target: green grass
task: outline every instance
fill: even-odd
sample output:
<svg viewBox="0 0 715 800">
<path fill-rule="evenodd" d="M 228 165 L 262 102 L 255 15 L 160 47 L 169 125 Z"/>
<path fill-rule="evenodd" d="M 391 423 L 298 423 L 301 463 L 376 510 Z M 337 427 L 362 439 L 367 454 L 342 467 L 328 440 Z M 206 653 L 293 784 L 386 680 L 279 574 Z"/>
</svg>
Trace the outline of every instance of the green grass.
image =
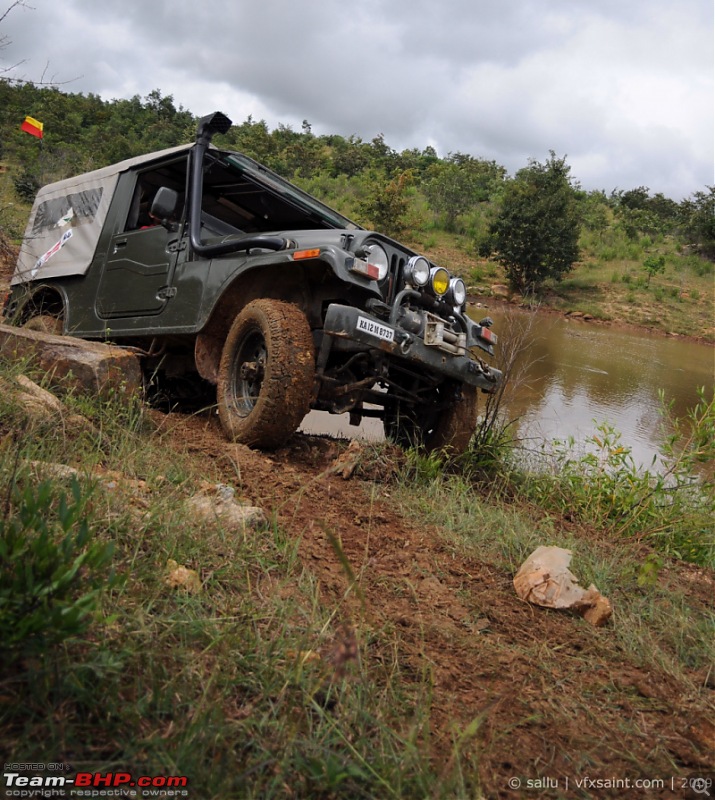
<svg viewBox="0 0 715 800">
<path fill-rule="evenodd" d="M 271 519 L 261 530 L 236 534 L 217 522 L 198 522 L 185 502 L 208 484 L 226 480 L 226 473 L 200 471 L 189 450 L 171 449 L 140 404 L 69 397 L 63 422 L 31 419 L 8 387 L 22 366 L 0 366 L 0 494 L 4 524 L 24 524 L 27 536 L 35 535 L 27 498 L 45 476 L 53 487 L 38 517 L 58 536 L 87 531 L 77 548 L 113 548 L 110 564 L 97 558 L 55 603 L 87 600 L 85 624 L 41 645 L 16 638 L 0 665 L 0 753 L 6 762 L 62 760 L 81 771 L 189 775 L 191 793 L 204 798 L 475 798 L 499 769 L 516 736 L 541 742 L 544 731 L 567 730 L 574 715 L 592 724 L 602 737 L 615 724 L 630 743 L 643 739 L 638 716 L 622 718 L 624 698 L 650 712 L 657 703 L 606 681 L 612 664 L 667 675 L 701 704 L 692 674 L 713 664 L 712 612 L 667 576 L 678 566 L 671 550 L 659 553 L 638 538 L 584 521 L 610 488 L 589 499 L 577 481 L 570 482 L 570 522 L 565 522 L 561 496 L 555 490 L 531 501 L 498 439 L 488 460 L 476 453 L 458 465 L 447 465 L 440 457 L 408 452 L 390 485 L 355 483 L 351 491 L 365 493 L 365 510 L 385 491 L 417 529 L 434 528 L 439 541 L 425 540 L 425 549 L 446 548 L 460 564 L 477 563 L 484 574 L 497 575 L 501 588 L 487 596 L 464 583 L 454 598 L 471 609 L 459 635 L 476 658 L 472 667 L 502 679 L 512 664 L 524 690 L 495 725 L 487 721 L 490 704 L 467 720 L 457 708 L 453 724 L 436 728 L 436 666 L 427 654 L 428 629 L 363 612 L 363 586 L 416 604 L 415 577 L 436 580 L 446 577 L 427 565 L 405 578 L 350 564 L 339 543 L 340 530 L 326 532 L 349 587 L 343 596 L 328 602 L 315 574 L 299 559 L 301 520 L 289 531 Z M 585 623 L 573 630 L 583 651 L 571 651 L 545 616 L 538 621 L 531 608 L 512 622 L 510 577 L 539 544 L 556 544 L 574 551 L 573 569 L 584 585 L 594 582 L 616 607 L 616 623 L 606 631 L 591 631 Z M 192 593 L 167 585 L 169 559 L 197 572 L 202 590 Z M 61 463 L 77 469 L 75 482 L 55 476 L 51 465 Z M 494 635 L 478 626 L 513 624 Z M 548 640 L 530 632 L 532 623 L 551 633 Z M 7 606 L 1 606 L 2 629 L 8 630 Z M 13 576 L 1 573 L 0 595 Z M 346 607 L 354 608 L 355 625 L 347 623 Z M 68 516 L 61 497 L 77 506 Z M 70 548 L 65 559 L 71 564 L 77 553 Z M 536 706 L 532 690 L 542 686 Z"/>
<path fill-rule="evenodd" d="M 460 554 L 490 565 L 500 572 L 513 575 L 528 556 L 540 545 L 553 545 L 571 550 L 573 554 L 572 570 L 585 588 L 593 582 L 605 596 L 609 597 L 617 610 L 618 620 L 612 645 L 622 649 L 632 662 L 647 669 L 656 666 L 684 680 L 687 669 L 708 669 L 715 661 L 715 642 L 712 637 L 715 615 L 712 608 L 696 608 L 682 587 L 672 586 L 661 579 L 667 559 L 648 556 L 648 551 L 638 539 L 609 536 L 584 520 L 582 526 L 564 526 L 560 518 L 550 513 L 540 503 L 514 502 L 513 487 L 492 477 L 490 491 L 485 483 L 466 480 L 463 475 L 443 471 L 428 480 L 422 480 L 417 493 L 412 478 L 402 483 L 398 495 L 402 511 L 424 525 L 437 525 L 445 541 Z"/>
<path fill-rule="evenodd" d="M 74 486 L 56 477 L 42 511 L 52 531 L 64 496 L 79 495 L 78 514 L 67 522 L 68 531 L 86 530 L 90 547 L 113 546 L 111 569 L 122 579 L 114 586 L 108 579 L 111 567 L 98 562 L 91 573 L 102 586 L 85 627 L 67 629 L 58 640 L 31 647 L 28 639 L 15 643 L 12 659 L 4 657 L 0 672 L 0 751 L 5 761 L 45 762 L 50 753 L 79 770 L 188 775 L 200 798 L 253 797 L 298 797 L 467 797 L 475 776 L 465 776 L 457 741 L 453 767 L 435 766 L 430 747 L 431 679 L 402 681 L 399 636 L 394 630 L 362 626 L 359 633 L 342 625 L 340 606 L 325 604 L 316 580 L 297 560 L 298 541 L 274 523 L 250 535 L 238 536 L 217 524 L 198 524 L 184 502 L 213 476 L 197 473 L 189 455 L 167 450 L 139 407 L 72 397 L 65 402 L 92 423 L 79 436 L 59 430 L 56 422 L 32 422 L 7 391 L 0 400 L 0 497 L 5 498 L 4 521 L 27 520 L 25 493 L 37 485 L 38 474 L 53 474 L 48 464 L 69 463 L 80 472 Z M 166 585 L 169 558 L 198 572 L 203 590 L 192 594 Z M 376 655 L 368 666 L 358 657 L 332 657 L 341 643 Z M 89 591 L 79 579 L 68 588 L 72 599 L 81 603 Z M 61 609 L 50 592 L 50 607 Z"/>
</svg>

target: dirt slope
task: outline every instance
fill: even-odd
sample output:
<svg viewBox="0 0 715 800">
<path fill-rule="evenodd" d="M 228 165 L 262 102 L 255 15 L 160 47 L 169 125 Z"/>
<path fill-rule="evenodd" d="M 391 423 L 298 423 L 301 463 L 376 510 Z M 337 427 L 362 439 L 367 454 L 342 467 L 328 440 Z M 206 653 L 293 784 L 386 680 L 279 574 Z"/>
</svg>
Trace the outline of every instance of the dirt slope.
<svg viewBox="0 0 715 800">
<path fill-rule="evenodd" d="M 344 620 L 355 626 L 364 661 L 378 665 L 387 655 L 367 643 L 369 630 L 390 631 L 396 642 L 403 681 L 431 672 L 433 684 L 432 730 L 446 761 L 451 753 L 453 738 L 479 717 L 479 730 L 469 746 L 480 767 L 486 797 L 523 798 L 525 788 L 510 788 L 509 778 L 556 780 L 560 787 L 540 796 L 624 797 L 696 797 L 679 786 L 683 778 L 705 775 L 715 761 L 715 723 L 701 714 L 703 685 L 675 678 L 663 671 L 649 673 L 631 662 L 610 627 L 595 629 L 579 618 L 533 608 L 515 598 L 510 575 L 455 553 L 437 531 L 411 524 L 395 512 L 389 501 L 390 484 L 343 477 L 331 469 L 340 447 L 329 439 L 296 434 L 287 448 L 270 455 L 225 442 L 215 418 L 169 416 L 159 425 L 213 475 L 217 467 L 245 498 L 275 515 L 283 529 L 300 540 L 300 560 L 319 579 L 326 605 L 341 607 Z M 574 780 L 611 781 L 629 777 L 664 780 L 664 788 L 629 794 L 606 783 L 576 792 Z M 362 601 L 354 591 L 343 601 L 349 580 L 328 536 L 338 537 L 360 586 Z M 703 585 L 694 582 L 693 603 L 712 603 L 713 585 L 709 577 Z M 375 464 L 374 479 L 386 473 L 385 464 Z"/>
</svg>

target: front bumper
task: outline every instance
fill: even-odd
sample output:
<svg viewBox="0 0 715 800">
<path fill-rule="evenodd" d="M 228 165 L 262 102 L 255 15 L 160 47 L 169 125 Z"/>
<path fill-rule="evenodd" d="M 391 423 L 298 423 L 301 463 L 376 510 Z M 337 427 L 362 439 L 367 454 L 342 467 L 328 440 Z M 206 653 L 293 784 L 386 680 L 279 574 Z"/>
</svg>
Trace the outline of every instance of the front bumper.
<svg viewBox="0 0 715 800">
<path fill-rule="evenodd" d="M 350 306 L 331 304 L 328 308 L 324 325 L 324 332 L 327 336 L 356 342 L 367 347 L 385 352 L 398 359 L 453 380 L 478 388 L 490 393 L 494 392 L 499 384 L 502 374 L 500 370 L 487 366 L 482 362 L 466 355 L 453 355 L 426 345 L 419 336 L 389 324 L 368 313 Z"/>
</svg>

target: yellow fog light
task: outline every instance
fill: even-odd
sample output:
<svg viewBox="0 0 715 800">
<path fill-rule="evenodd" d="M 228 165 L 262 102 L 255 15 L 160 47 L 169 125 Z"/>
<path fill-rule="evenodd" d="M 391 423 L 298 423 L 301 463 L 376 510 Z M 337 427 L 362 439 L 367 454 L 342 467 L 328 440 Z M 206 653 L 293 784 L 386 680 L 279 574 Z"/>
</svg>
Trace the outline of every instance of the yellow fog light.
<svg viewBox="0 0 715 800">
<path fill-rule="evenodd" d="M 450 282 L 450 277 L 448 272 L 443 268 L 438 267 L 432 269 L 430 275 L 430 283 L 433 293 L 441 298 L 448 290 Z"/>
</svg>

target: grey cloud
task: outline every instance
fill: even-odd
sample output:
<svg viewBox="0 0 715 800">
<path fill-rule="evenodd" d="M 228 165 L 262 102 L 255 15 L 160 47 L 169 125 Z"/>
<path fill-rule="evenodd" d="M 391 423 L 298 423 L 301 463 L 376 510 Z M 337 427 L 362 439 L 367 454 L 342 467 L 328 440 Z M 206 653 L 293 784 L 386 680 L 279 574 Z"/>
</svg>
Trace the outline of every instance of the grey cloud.
<svg viewBox="0 0 715 800">
<path fill-rule="evenodd" d="M 260 3 L 227 4 L 221 0 L 122 0 L 103 0 L 100 13 L 96 0 L 35 1 L 36 10 L 12 14 L 6 22 L 13 52 L 0 52 L 0 59 L 30 58 L 24 73 L 36 78 L 47 60 L 56 79 L 84 76 L 65 88 L 70 91 L 98 92 L 108 99 L 159 89 L 196 114 L 208 112 L 207 103 L 220 103 L 238 121 L 260 113 L 271 126 L 311 121 L 314 131 L 371 138 L 380 132 L 394 149 L 435 145 L 441 155 L 458 151 L 496 160 L 513 173 L 531 158 L 544 159 L 550 149 L 568 156 L 573 175 L 588 189 L 645 185 L 679 199 L 713 181 L 713 8 L 700 0 L 643 0 L 576 3 L 571 0 L 440 0 L 352 0 L 264 0 Z"/>
</svg>

